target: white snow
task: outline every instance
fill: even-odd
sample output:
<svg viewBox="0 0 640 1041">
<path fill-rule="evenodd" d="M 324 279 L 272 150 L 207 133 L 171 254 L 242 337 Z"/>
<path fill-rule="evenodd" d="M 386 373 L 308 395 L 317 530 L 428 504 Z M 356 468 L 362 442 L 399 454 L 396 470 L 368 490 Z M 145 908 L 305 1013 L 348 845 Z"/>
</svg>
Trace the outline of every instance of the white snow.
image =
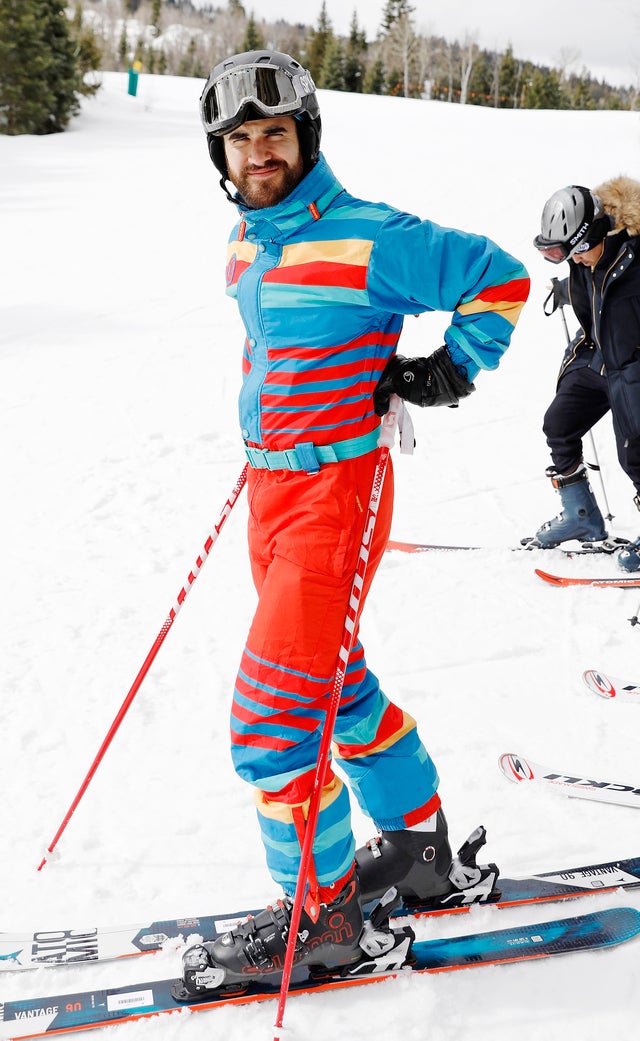
<svg viewBox="0 0 640 1041">
<path fill-rule="evenodd" d="M 243 467 L 236 415 L 242 332 L 235 306 L 222 292 L 226 239 L 235 214 L 218 188 L 198 120 L 199 81 L 141 76 L 137 99 L 126 95 L 127 75 L 105 74 L 103 88 L 64 135 L 0 139 L 0 437 L 2 449 L 0 727 L 2 930 L 108 924 L 258 906 L 278 895 L 265 868 L 250 791 L 232 773 L 227 736 L 231 690 L 255 599 L 245 552 L 246 502 L 242 496 L 59 844 L 60 860 L 36 871 Z M 532 295 L 500 370 L 477 377 L 477 392 L 457 410 L 413 411 L 418 443 L 412 459 L 394 453 L 397 483 L 394 538 L 487 546 L 485 553 L 385 556 L 364 613 L 362 632 L 369 662 L 390 695 L 415 715 L 441 775 L 441 792 L 454 845 L 481 822 L 489 829 L 486 856 L 511 875 L 640 854 L 640 810 L 575 800 L 505 781 L 497 769 L 498 754 L 511 750 L 565 770 L 640 786 L 638 708 L 599 698 L 582 688 L 581 672 L 594 667 L 640 683 L 640 630 L 629 625 L 640 591 L 550 588 L 535 577 L 534 566 L 577 574 L 615 574 L 613 560 L 513 553 L 507 549 L 557 511 L 558 501 L 543 474 L 549 458 L 541 428 L 565 341 L 561 318 L 541 311 L 550 277 L 565 273 L 542 262 L 531 245 L 544 199 L 565 182 L 594 183 L 640 170 L 640 127 L 637 113 L 508 111 L 324 92 L 324 154 L 349 191 L 490 236 L 525 262 L 533 278 Z M 617 949 L 524 965 L 407 979 L 349 992 L 290 999 L 284 1018 L 292 1036 L 308 1041 L 384 1038 L 492 1041 L 591 1041 L 635 1029 L 640 1011 L 640 940 Z M 180 957 L 169 952 L 132 962 L 1 977 L 1 1000 L 177 975 Z M 118 1027 L 121 1037 L 271 1039 L 276 1006 L 266 1004 L 194 1016 L 178 1015 Z M 640 905 L 640 896 L 628 893 L 536 908 L 482 910 L 420 924 L 421 937 L 528 923 L 613 905 Z M 616 533 L 635 537 L 640 529 L 631 484 L 619 468 L 608 419 L 595 432 Z M 446 315 L 406 322 L 402 352 L 426 354 L 440 344 Z M 354 807 L 356 838 L 365 841 L 372 828 Z"/>
</svg>

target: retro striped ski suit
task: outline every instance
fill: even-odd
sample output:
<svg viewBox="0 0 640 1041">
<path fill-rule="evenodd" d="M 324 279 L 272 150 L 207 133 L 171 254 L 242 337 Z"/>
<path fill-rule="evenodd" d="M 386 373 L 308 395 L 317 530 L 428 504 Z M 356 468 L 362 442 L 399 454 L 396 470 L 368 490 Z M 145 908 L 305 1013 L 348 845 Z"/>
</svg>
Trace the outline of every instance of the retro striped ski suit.
<svg viewBox="0 0 640 1041">
<path fill-rule="evenodd" d="M 237 676 L 231 716 L 232 756 L 237 773 L 255 787 L 259 821 L 272 877 L 290 894 L 295 890 L 302 834 L 314 776 L 323 719 L 331 692 L 375 465 L 379 419 L 374 413 L 372 393 L 388 359 L 394 354 L 405 316 L 439 309 L 453 314 L 445 338 L 454 363 L 464 366 L 471 381 L 481 369 L 496 369 L 527 296 L 529 281 L 523 266 L 486 238 L 444 228 L 384 205 L 355 199 L 342 188 L 323 157 L 283 202 L 269 209 L 242 210 L 228 246 L 227 292 L 237 300 L 246 331 L 239 410 L 242 435 L 249 460 L 249 546 L 252 571 L 259 598 Z M 326 774 L 314 849 L 314 870 L 321 899 L 336 893 L 353 866 L 354 848 L 348 791 L 332 766 L 337 761 L 362 809 L 383 830 L 403 829 L 428 818 L 440 805 L 437 770 L 418 735 L 415 720 L 385 696 L 357 639 L 350 658 L 334 734 L 334 758 Z M 390 466 L 383 489 L 362 603 L 384 550 L 391 525 L 394 480 Z"/>
</svg>

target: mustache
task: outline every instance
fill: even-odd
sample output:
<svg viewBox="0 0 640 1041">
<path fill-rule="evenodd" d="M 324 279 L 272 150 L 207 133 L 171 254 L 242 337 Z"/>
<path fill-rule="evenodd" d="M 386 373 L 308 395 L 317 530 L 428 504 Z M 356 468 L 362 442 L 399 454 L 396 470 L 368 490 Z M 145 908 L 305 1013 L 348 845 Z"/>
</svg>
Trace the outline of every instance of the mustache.
<svg viewBox="0 0 640 1041">
<path fill-rule="evenodd" d="M 248 163 L 244 168 L 244 173 L 250 173 L 257 170 L 272 169 L 285 168 L 289 165 L 284 160 L 274 159 L 269 159 L 260 164 Z"/>
</svg>

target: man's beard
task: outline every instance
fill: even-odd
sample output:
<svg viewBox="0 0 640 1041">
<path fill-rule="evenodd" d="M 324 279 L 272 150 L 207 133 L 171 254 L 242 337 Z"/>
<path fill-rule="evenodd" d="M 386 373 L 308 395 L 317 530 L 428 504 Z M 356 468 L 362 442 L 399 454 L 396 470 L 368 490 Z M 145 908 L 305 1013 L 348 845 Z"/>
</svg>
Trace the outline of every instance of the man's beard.
<svg viewBox="0 0 640 1041">
<path fill-rule="evenodd" d="M 304 174 L 302 159 L 295 168 L 291 167 L 284 160 L 269 160 L 259 169 L 278 169 L 282 171 L 282 175 L 263 183 L 262 181 L 251 176 L 246 169 L 241 172 L 233 182 L 243 199 L 252 207 L 257 209 L 270 207 L 276 205 L 289 195 L 301 180 Z M 253 170 L 257 169 L 253 164 L 247 168 Z"/>
</svg>

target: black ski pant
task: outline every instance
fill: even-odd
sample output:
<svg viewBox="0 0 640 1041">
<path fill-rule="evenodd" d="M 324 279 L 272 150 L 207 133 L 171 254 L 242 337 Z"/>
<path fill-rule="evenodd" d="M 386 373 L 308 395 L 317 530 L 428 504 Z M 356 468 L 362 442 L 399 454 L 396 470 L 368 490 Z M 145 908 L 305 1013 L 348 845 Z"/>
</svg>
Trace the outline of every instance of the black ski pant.
<svg viewBox="0 0 640 1041">
<path fill-rule="evenodd" d="M 556 394 L 544 416 L 543 429 L 555 468 L 561 474 L 571 473 L 583 458 L 582 439 L 586 434 L 611 408 L 608 389 L 608 379 L 590 368 L 585 366 L 569 370 L 561 377 Z M 612 413 L 613 426 L 620 465 L 640 494 L 640 437 L 628 440 L 621 434 L 614 414 Z"/>
</svg>

